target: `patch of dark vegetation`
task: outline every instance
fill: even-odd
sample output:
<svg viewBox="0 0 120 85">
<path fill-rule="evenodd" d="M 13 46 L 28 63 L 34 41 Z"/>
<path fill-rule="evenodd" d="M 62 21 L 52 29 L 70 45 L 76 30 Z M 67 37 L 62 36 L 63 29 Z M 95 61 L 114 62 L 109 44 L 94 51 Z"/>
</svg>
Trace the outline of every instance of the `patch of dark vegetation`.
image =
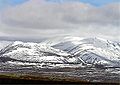
<svg viewBox="0 0 120 85">
<path fill-rule="evenodd" d="M 25 76 L 17 77 L 11 76 L 1 75 L 0 78 L 0 84 L 50 84 L 48 85 L 53 84 L 75 84 L 73 85 L 77 84 L 82 85 L 82 84 L 87 85 L 85 84 L 90 85 L 102 85 L 100 84 L 104 85 L 102 84 L 107 85 L 119 85 L 119 83 L 111 83 L 99 82 L 95 82 L 81 81 L 77 79 L 71 78 L 73 79 L 69 78 L 64 78 L 62 79 L 58 77 L 59 78 L 51 77 L 53 76 L 49 77 L 51 76 L 47 77 L 42 76 L 38 77 L 30 76 Z"/>
<path fill-rule="evenodd" d="M 80 83 L 80 84 L 81 85 L 81 83 L 88 83 L 86 84 L 90 83 L 94 84 L 98 83 L 102 84 L 104 83 L 107 85 L 114 85 L 118 84 L 119 85 L 120 83 L 119 81 L 120 79 L 119 73 L 120 69 L 118 68 L 109 68 L 105 69 L 101 68 L 102 69 L 98 68 L 86 67 L 73 68 L 69 67 L 57 68 L 39 68 L 33 67 L 29 68 L 25 67 L 23 69 L 23 65 L 22 67 L 17 66 L 13 67 L 14 66 L 8 68 L 7 66 L 6 70 L 4 67 L 3 69 L 4 65 L 0 65 L 3 67 L 1 67 L 0 68 L 2 68 L 0 74 L 0 83 L 5 83 L 3 82 L 8 83 L 4 81 L 6 81 L 14 83 L 14 81 L 20 83 L 43 83 L 47 84 L 47 83 L 49 84 L 54 83 L 58 84 L 59 83 L 66 83 L 64 84 L 69 83 L 67 84 L 74 83 Z M 105 83 L 110 83 L 108 84 Z"/>
</svg>

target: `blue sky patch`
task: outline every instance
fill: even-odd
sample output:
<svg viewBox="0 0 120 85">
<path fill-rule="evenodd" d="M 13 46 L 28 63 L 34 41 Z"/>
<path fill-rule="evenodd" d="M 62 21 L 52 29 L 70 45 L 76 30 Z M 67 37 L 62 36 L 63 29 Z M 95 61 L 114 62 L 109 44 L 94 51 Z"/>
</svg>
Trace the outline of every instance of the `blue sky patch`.
<svg viewBox="0 0 120 85">
<path fill-rule="evenodd" d="M 11 6 L 12 4 L 12 6 L 23 3 L 29 0 L 0 0 L 0 9 L 1 9 L 7 6 Z"/>
<path fill-rule="evenodd" d="M 120 0 L 45 0 L 45 1 L 54 3 L 58 3 L 71 2 L 80 2 L 87 3 L 91 4 L 95 6 L 101 6 L 107 4 L 116 2 L 120 2 Z M 0 9 L 4 8 L 8 6 L 12 6 L 23 3 L 29 0 L 0 0 Z"/>
<path fill-rule="evenodd" d="M 80 0 L 80 1 L 85 3 L 89 3 L 96 6 L 100 6 L 111 3 L 120 2 L 120 0 Z"/>
</svg>

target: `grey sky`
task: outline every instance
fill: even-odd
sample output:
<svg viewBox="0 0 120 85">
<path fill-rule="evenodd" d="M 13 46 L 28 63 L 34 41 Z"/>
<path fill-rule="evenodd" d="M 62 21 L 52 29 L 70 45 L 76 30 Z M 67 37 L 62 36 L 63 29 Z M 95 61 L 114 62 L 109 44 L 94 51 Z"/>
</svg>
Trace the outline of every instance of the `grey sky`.
<svg viewBox="0 0 120 85">
<path fill-rule="evenodd" d="M 10 7 L 7 9 L 1 12 L 0 23 L 0 36 L 19 37 L 32 37 L 30 38 L 39 37 L 50 37 L 66 35 L 76 36 L 87 37 L 101 37 L 111 39 L 115 39 L 120 40 L 120 33 L 119 29 L 120 25 L 119 26 L 120 20 L 120 4 L 118 3 L 113 3 L 105 5 L 101 7 L 96 7 L 89 4 L 75 2 L 69 3 L 61 3 L 63 4 L 55 3 L 51 4 L 53 3 L 42 2 L 39 0 L 31 0 L 23 4 L 18 5 L 14 7 Z"/>
</svg>

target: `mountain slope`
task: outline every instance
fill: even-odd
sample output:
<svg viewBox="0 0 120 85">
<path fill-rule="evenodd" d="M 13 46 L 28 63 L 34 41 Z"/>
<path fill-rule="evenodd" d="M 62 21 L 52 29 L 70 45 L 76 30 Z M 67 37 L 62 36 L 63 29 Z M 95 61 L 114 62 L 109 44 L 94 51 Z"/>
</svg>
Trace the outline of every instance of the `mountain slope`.
<svg viewBox="0 0 120 85">
<path fill-rule="evenodd" d="M 62 41 L 52 41 L 53 43 L 57 43 L 58 44 L 53 44 L 52 47 L 63 50 L 64 51 L 65 51 L 70 54 L 76 57 L 77 57 L 81 58 L 84 62 L 92 64 L 103 64 L 115 66 L 120 66 L 120 43 L 116 43 L 111 41 L 99 38 L 87 38 L 71 37 L 65 37 Z M 49 44 L 48 41 L 47 44 Z M 65 41 L 63 41 L 64 40 L 65 38 Z"/>
<path fill-rule="evenodd" d="M 12 43 L 8 45 L 0 50 L 0 58 L 2 63 L 5 59 L 5 62 L 10 61 L 28 62 L 31 63 L 39 63 L 40 65 L 44 63 L 44 65 L 51 65 L 56 66 L 56 64 L 61 64 L 60 67 L 63 66 L 67 65 L 67 66 L 75 64 L 74 65 L 80 64 L 80 66 L 83 65 L 87 66 L 88 65 L 99 65 L 115 67 L 120 67 L 120 43 L 118 43 L 103 39 L 99 38 L 88 38 L 70 37 L 64 37 L 62 38 L 50 39 L 40 43 L 34 43 L 30 42 L 26 43 L 18 41 Z"/>
</svg>

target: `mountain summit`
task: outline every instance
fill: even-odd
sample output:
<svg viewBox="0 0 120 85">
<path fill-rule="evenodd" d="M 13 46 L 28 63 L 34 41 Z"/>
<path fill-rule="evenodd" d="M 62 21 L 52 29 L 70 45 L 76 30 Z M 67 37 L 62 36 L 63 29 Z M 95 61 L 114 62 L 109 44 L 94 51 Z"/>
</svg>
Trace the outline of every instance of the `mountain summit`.
<svg viewBox="0 0 120 85">
<path fill-rule="evenodd" d="M 2 48 L 1 47 L 0 54 L 0 62 L 20 62 L 24 63 L 28 62 L 29 63 L 37 63 L 37 65 L 44 66 L 60 67 L 65 66 L 89 66 L 87 65 L 95 66 L 114 67 L 120 67 L 120 43 L 112 42 L 112 41 L 99 38 L 89 38 L 71 37 L 62 37 L 64 38 L 59 38 L 49 39 L 39 43 L 28 42 L 26 43 L 20 41 L 16 41 L 9 44 L 8 44 Z"/>
</svg>

